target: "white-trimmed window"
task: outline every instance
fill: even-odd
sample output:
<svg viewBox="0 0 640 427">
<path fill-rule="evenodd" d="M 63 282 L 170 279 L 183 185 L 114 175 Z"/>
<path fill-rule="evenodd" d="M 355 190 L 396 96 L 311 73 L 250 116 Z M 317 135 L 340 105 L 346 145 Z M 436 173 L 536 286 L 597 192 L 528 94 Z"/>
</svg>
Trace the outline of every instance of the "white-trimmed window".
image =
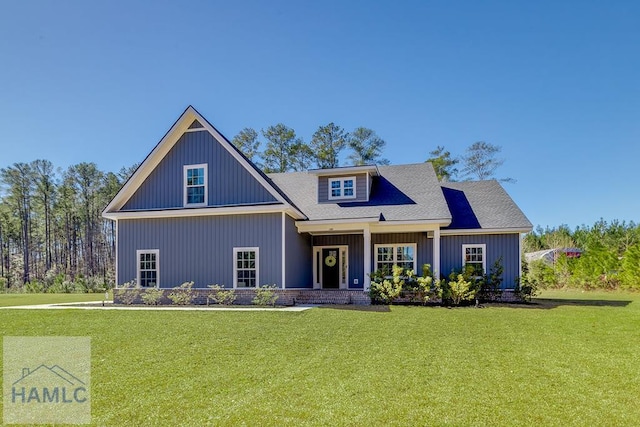
<svg viewBox="0 0 640 427">
<path fill-rule="evenodd" d="M 259 248 L 255 247 L 251 247 L 243 248 L 233 248 L 234 266 L 234 288 L 254 288 L 258 286 L 259 282 Z"/>
<path fill-rule="evenodd" d="M 145 288 L 154 287 L 159 287 L 159 250 L 156 249 L 152 250 L 137 250 L 136 253 L 137 275 L 137 284 L 141 287 Z"/>
<path fill-rule="evenodd" d="M 208 176 L 207 178 L 208 169 L 207 164 L 199 164 L 195 165 L 184 165 L 184 206 L 204 206 L 207 204 L 208 196 Z"/>
<path fill-rule="evenodd" d="M 396 265 L 403 268 L 416 271 L 416 263 L 417 245 L 414 243 L 410 244 L 377 244 L 374 246 L 375 254 L 375 270 L 384 270 L 388 275 L 392 275 L 392 267 Z"/>
<path fill-rule="evenodd" d="M 356 177 L 343 177 L 339 178 L 328 178 L 328 200 L 345 199 L 352 199 L 356 198 Z"/>
<path fill-rule="evenodd" d="M 462 246 L 462 267 L 466 272 L 467 268 L 472 269 L 470 274 L 474 277 L 480 277 L 484 275 L 486 271 L 486 244 L 466 244 Z"/>
</svg>

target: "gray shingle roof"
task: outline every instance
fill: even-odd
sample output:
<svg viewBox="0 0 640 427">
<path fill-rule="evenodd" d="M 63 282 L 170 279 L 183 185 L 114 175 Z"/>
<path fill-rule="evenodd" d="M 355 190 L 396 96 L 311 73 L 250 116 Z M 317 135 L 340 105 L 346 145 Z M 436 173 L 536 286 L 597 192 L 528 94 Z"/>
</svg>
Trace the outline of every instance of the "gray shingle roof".
<svg viewBox="0 0 640 427">
<path fill-rule="evenodd" d="M 310 220 L 377 218 L 381 216 L 387 221 L 433 220 L 449 223 L 451 216 L 433 168 L 430 163 L 404 165 L 378 166 L 380 176 L 373 176 L 370 198 L 368 202 L 317 203 L 317 176 L 311 173 L 303 172 L 268 174 L 268 176 Z"/>
<path fill-rule="evenodd" d="M 448 229 L 531 229 L 532 225 L 520 209 L 497 181 L 493 180 L 485 181 L 455 182 L 442 183 L 442 190 L 452 216 L 452 222 Z"/>
</svg>

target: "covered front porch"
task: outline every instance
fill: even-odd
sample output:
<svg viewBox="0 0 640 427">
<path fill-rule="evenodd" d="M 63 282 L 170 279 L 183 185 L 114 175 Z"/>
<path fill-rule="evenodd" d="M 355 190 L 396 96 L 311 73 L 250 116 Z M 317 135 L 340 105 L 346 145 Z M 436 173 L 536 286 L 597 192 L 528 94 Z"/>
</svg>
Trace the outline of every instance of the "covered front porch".
<svg viewBox="0 0 640 427">
<path fill-rule="evenodd" d="M 421 274 L 423 264 L 429 264 L 434 275 L 438 277 L 440 273 L 440 228 L 442 224 L 430 221 L 394 222 L 371 218 L 367 221 L 363 220 L 349 222 L 341 221 L 300 221 L 296 223 L 299 233 L 307 233 L 311 235 L 313 262 L 313 288 L 317 290 L 359 290 L 368 291 L 370 284 L 370 273 L 380 268 L 395 264 L 415 269 L 416 274 Z"/>
</svg>

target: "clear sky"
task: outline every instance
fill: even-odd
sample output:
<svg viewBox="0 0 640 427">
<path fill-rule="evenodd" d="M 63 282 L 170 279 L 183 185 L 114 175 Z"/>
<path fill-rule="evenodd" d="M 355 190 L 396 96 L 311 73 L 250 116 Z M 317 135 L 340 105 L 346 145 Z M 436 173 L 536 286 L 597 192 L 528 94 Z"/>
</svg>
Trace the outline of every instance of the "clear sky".
<svg viewBox="0 0 640 427">
<path fill-rule="evenodd" d="M 318 126 L 332 121 L 348 130 L 361 126 L 372 128 L 388 143 L 384 156 L 394 164 L 422 162 L 438 144 L 459 155 L 473 142 L 485 141 L 502 146 L 506 162 L 497 175 L 517 179 L 517 184 L 503 184 L 534 225 L 590 225 L 599 218 L 640 221 L 640 1 L 473 1 L 161 1 L 74 1 L 0 0 L 0 167 L 44 157 L 63 169 L 78 162 L 94 162 L 105 172 L 142 161 L 187 106 L 192 105 L 230 139 L 245 126 L 260 129 L 283 121 L 308 142 Z"/>
</svg>

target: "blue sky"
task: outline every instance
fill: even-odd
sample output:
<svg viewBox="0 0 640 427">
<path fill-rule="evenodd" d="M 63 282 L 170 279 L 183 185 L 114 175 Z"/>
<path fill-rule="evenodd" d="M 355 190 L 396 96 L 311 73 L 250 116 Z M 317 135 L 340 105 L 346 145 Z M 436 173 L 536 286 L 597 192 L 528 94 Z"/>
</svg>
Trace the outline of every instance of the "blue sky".
<svg viewBox="0 0 640 427">
<path fill-rule="evenodd" d="M 591 224 L 599 218 L 640 221 L 640 194 L 637 175 L 640 167 L 640 2 L 634 1 L 254 1 L 36 1 L 0 1 L 0 167 L 44 157 L 62 168 L 81 162 L 95 162 L 101 170 L 114 171 L 142 160 L 188 105 L 192 105 L 230 139 L 245 126 L 260 129 L 283 121 L 308 142 L 317 127 L 332 121 L 348 130 L 361 126 L 372 128 L 387 142 L 385 155 L 393 164 L 423 162 L 438 144 L 459 155 L 476 140 L 502 146 L 505 163 L 497 175 L 517 179 L 517 183 L 504 186 L 535 226 Z"/>
</svg>

